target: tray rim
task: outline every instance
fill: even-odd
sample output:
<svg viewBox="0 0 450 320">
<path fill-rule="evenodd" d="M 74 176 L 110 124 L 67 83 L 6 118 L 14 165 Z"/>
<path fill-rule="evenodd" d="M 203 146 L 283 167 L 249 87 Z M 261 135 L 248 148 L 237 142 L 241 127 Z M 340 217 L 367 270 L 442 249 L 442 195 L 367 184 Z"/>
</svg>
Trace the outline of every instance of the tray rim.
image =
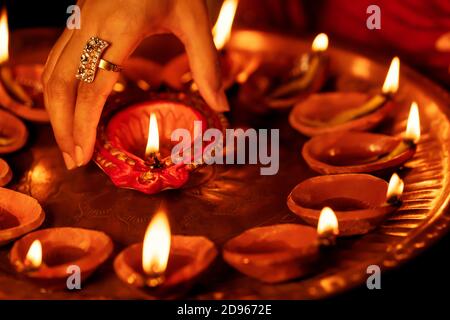
<svg viewBox="0 0 450 320">
<path fill-rule="evenodd" d="M 450 92 L 446 90 L 440 85 L 426 77 L 404 63 L 402 63 L 402 72 L 405 72 L 412 82 L 417 83 L 424 83 L 427 87 L 427 93 L 435 99 L 442 101 L 439 108 L 449 121 L 450 113 Z M 385 269 L 392 269 L 399 266 L 413 258 L 431 246 L 449 232 L 450 228 L 450 224 L 446 222 L 446 227 L 437 230 L 437 235 L 427 240 L 427 244 L 420 247 L 416 247 L 412 244 L 417 244 L 421 237 L 426 237 L 426 233 L 428 229 L 436 227 L 436 224 L 429 225 L 425 224 L 416 230 L 416 234 L 411 237 L 406 237 L 404 242 L 411 243 L 411 247 L 416 248 L 411 252 L 409 252 L 405 258 L 400 261 L 395 265 L 386 265 L 382 267 Z M 439 207 L 438 214 L 434 217 L 436 221 L 442 221 L 447 215 L 447 220 L 450 220 L 450 184 L 443 185 L 443 189 L 447 191 L 447 196 Z M 370 59 L 378 63 L 386 60 L 372 54 L 366 52 L 362 49 L 341 44 L 337 41 L 332 45 L 341 50 L 348 51 L 353 54 L 357 54 Z M 264 36 L 273 37 L 278 37 L 304 44 L 307 38 L 298 38 L 292 36 L 257 30 L 242 30 L 234 30 L 232 37 L 241 32 L 255 32 Z M 323 296 L 317 296 L 317 298 L 330 297 L 349 290 L 362 284 L 361 280 L 349 283 L 345 286 Z M 386 255 L 394 256 L 396 251 L 392 251 Z M 53 28 L 38 28 L 45 30 L 56 30 Z M 35 29 L 21 29 L 20 32 L 30 30 L 37 30 Z M 450 143 L 447 142 L 447 152 L 450 148 Z M 354 273 L 356 269 L 353 269 L 349 272 Z M 201 299 L 203 294 L 196 297 Z M 345 272 L 340 273 L 345 275 Z M 441 106 L 448 106 L 443 108 Z"/>
</svg>

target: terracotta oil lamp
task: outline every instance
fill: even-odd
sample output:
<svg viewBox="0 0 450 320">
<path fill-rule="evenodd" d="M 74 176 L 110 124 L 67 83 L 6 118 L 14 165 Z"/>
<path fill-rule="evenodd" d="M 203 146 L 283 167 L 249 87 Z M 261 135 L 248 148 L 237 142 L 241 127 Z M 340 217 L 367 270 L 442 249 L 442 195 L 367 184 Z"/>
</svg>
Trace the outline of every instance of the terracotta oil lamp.
<svg viewBox="0 0 450 320">
<path fill-rule="evenodd" d="M 37 64 L 28 64 L 14 65 L 9 62 L 9 35 L 6 9 L 3 9 L 0 18 L 0 105 L 10 110 L 19 116 L 30 121 L 44 122 L 48 122 L 49 118 L 44 106 L 43 91 L 41 80 L 43 69 L 43 65 Z"/>
<path fill-rule="evenodd" d="M 10 252 L 10 262 L 18 273 L 32 280 L 41 286 L 56 289 L 66 287 L 66 283 L 68 276 L 68 268 L 71 266 L 78 266 L 81 272 L 81 282 L 85 281 L 98 267 L 106 261 L 111 254 L 113 249 L 113 244 L 111 239 L 105 233 L 97 231 L 79 228 L 63 227 L 65 228 L 57 228 L 45 229 L 33 232 L 16 241 Z"/>
<path fill-rule="evenodd" d="M 133 189 L 149 194 L 153 194 L 168 189 L 181 188 L 188 180 L 190 172 L 202 165 L 201 161 L 195 160 L 197 155 L 201 153 L 209 143 L 198 141 L 197 135 L 202 136 L 199 132 L 211 128 L 224 130 L 226 123 L 222 115 L 218 115 L 207 106 L 201 98 L 195 95 L 187 95 L 183 93 L 151 93 L 143 98 L 145 102 L 130 103 L 123 108 L 121 103 L 116 104 L 112 102 L 104 109 L 104 116 L 99 124 L 94 160 L 99 166 L 111 179 L 116 186 Z M 171 135 L 174 130 L 182 128 L 188 130 L 194 138 L 191 147 L 194 151 L 191 160 L 174 163 L 171 156 L 172 148 L 176 143 L 171 141 Z"/>
<path fill-rule="evenodd" d="M 307 223 L 317 227 L 321 210 L 325 207 L 333 208 L 339 224 L 339 236 L 359 235 L 367 233 L 377 227 L 385 218 L 389 214 L 397 210 L 401 204 L 400 197 L 403 191 L 403 181 L 394 173 L 389 183 L 379 178 L 365 174 L 341 174 L 328 176 L 320 176 L 308 179 L 297 185 L 288 196 L 287 204 L 290 210 Z"/>
<path fill-rule="evenodd" d="M 414 101 L 411 106 L 405 132 L 402 137 L 371 133 L 351 131 L 326 134 L 314 137 L 303 145 L 302 156 L 310 167 L 317 172 L 324 174 L 353 173 L 361 173 L 374 172 L 381 173 L 397 167 L 403 164 L 415 154 L 416 146 L 420 139 L 420 121 L 418 107 Z"/>
<path fill-rule="evenodd" d="M 297 104 L 292 110 L 289 116 L 289 121 L 292 127 L 307 136 L 313 136 L 332 132 L 353 130 L 356 131 L 364 131 L 372 129 L 387 117 L 396 104 L 393 101 L 393 96 L 398 91 L 399 70 L 400 62 L 396 56 L 392 61 L 383 86 L 381 93 L 371 96 L 365 93 L 353 92 L 339 92 L 316 94 L 312 95 L 305 100 Z"/>
<path fill-rule="evenodd" d="M 11 181 L 13 176 L 12 173 L 12 172 L 7 162 L 4 160 L 0 158 L 0 187 L 2 187 L 6 185 Z"/>
<path fill-rule="evenodd" d="M 229 40 L 234 19 L 238 4 L 238 0 L 225 0 L 222 5 L 217 21 L 213 29 L 214 42 L 219 54 L 219 59 L 221 66 L 223 83 L 223 87 L 227 89 L 237 81 L 245 81 L 248 74 L 257 67 L 258 59 L 242 52 L 226 50 L 225 47 Z M 178 90 L 185 89 L 196 91 L 197 87 L 193 80 L 189 65 L 189 60 L 186 54 L 182 54 L 170 60 L 164 69 L 163 79 L 169 86 Z"/>
<path fill-rule="evenodd" d="M 165 211 L 159 210 L 148 226 L 143 242 L 132 245 L 123 250 L 116 258 L 114 262 L 114 268 L 117 275 L 121 280 L 131 286 L 144 291 L 154 296 L 177 296 L 189 289 L 215 259 L 217 255 L 217 251 L 213 243 L 206 238 L 199 236 L 187 236 L 171 235 L 169 223 Z"/>
<path fill-rule="evenodd" d="M 5 244 L 39 227 L 43 222 L 45 218 L 45 214 L 42 208 L 36 199 L 21 193 L 8 189 L 0 187 L 0 245 Z"/>
<path fill-rule="evenodd" d="M 338 229 L 337 223 L 333 225 L 333 220 L 329 220 L 324 223 L 332 223 L 326 226 L 319 232 L 314 228 L 307 226 L 296 224 L 281 224 L 269 226 L 253 228 L 246 231 L 236 237 L 231 239 L 224 245 L 223 252 L 223 258 L 230 265 L 245 275 L 255 278 L 263 282 L 272 283 L 277 283 L 304 276 L 310 273 L 315 269 L 319 256 L 320 247 L 331 245 L 333 241 L 334 235 Z"/>
<path fill-rule="evenodd" d="M 329 57 L 327 53 L 328 43 L 328 38 L 326 34 L 322 33 L 315 37 L 313 41 L 311 51 L 302 55 L 298 58 L 283 59 L 279 57 L 274 58 L 274 61 L 267 61 L 260 64 L 259 68 L 250 75 L 239 91 L 239 99 L 240 103 L 246 106 L 254 105 L 267 107 L 274 109 L 286 109 L 303 100 L 311 94 L 319 91 L 323 86 L 327 79 L 329 64 Z"/>
<path fill-rule="evenodd" d="M 23 122 L 18 118 L 12 114 L 6 111 L 0 110 L 0 154 L 5 154 L 14 152 L 22 148 L 25 144 L 27 140 L 28 136 L 28 132 L 27 128 Z"/>
</svg>

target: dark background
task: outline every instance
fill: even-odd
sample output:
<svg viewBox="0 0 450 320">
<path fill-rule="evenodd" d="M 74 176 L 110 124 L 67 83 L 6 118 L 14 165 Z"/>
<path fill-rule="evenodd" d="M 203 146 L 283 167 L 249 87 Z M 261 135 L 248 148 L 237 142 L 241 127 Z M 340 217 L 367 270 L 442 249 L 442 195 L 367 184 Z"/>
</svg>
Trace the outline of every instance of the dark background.
<svg viewBox="0 0 450 320">
<path fill-rule="evenodd" d="M 393 300 L 401 298 L 434 298 L 441 294 L 441 292 L 450 286 L 450 263 L 447 257 L 450 246 L 450 235 L 447 235 L 431 248 L 427 250 L 415 259 L 394 270 L 382 275 L 382 290 L 368 290 L 365 286 L 357 288 L 336 298 L 338 299 L 371 298 L 379 298 Z M 29 27 L 64 27 L 68 16 L 66 12 L 68 6 L 74 2 L 66 0 L 48 1 L 7 0 L 6 3 L 8 9 L 9 23 L 12 30 Z M 6 1 L 2 0 L 0 4 L 4 5 Z"/>
</svg>

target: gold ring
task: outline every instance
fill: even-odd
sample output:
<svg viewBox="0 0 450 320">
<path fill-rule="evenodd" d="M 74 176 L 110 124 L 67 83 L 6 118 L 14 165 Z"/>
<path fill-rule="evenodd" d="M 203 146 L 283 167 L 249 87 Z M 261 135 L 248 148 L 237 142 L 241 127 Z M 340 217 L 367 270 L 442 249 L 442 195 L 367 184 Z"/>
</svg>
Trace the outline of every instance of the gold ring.
<svg viewBox="0 0 450 320">
<path fill-rule="evenodd" d="M 77 71 L 76 78 L 87 83 L 91 83 L 94 81 L 97 70 L 99 68 L 109 71 L 116 72 L 120 72 L 123 68 L 119 66 L 103 59 L 101 57 L 105 49 L 110 45 L 108 42 L 97 37 L 91 37 L 87 42 L 83 50 L 82 54 L 80 58 L 80 63 Z"/>
<path fill-rule="evenodd" d="M 98 65 L 98 68 L 108 71 L 116 72 L 120 72 L 122 71 L 122 67 L 112 63 L 106 60 L 102 59 L 100 59 L 100 61 Z"/>
</svg>

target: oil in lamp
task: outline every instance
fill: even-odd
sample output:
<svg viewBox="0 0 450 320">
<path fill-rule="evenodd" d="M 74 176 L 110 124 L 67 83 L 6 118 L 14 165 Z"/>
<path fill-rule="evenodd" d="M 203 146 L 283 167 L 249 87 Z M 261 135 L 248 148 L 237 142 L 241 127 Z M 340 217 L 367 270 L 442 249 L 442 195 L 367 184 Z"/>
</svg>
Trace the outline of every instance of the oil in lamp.
<svg viewBox="0 0 450 320">
<path fill-rule="evenodd" d="M 0 16 L 0 105 L 10 110 L 14 113 L 23 118 L 31 121 L 44 122 L 49 122 L 49 117 L 44 107 L 43 96 L 43 90 L 41 80 L 43 70 L 43 66 L 39 64 L 14 64 L 10 63 L 9 54 L 9 35 L 6 9 L 3 9 Z"/>
<path fill-rule="evenodd" d="M 367 94 L 358 92 L 339 92 L 315 94 L 310 96 L 305 100 L 297 104 L 292 110 L 289 116 L 289 121 L 292 127 L 307 136 L 314 136 L 332 132 L 353 130 L 356 131 L 364 131 L 372 129 L 387 117 L 395 105 L 392 98 L 398 89 L 400 60 L 396 56 L 392 61 L 382 88 L 381 93 L 375 95 L 371 97 Z"/>
<path fill-rule="evenodd" d="M 275 61 L 267 61 L 261 64 L 258 70 L 252 73 L 248 78 L 247 82 L 240 87 L 239 96 L 239 101 L 245 106 L 254 105 L 263 106 L 275 109 L 286 109 L 303 100 L 311 94 L 319 91 L 322 87 L 327 79 L 329 64 L 329 57 L 326 52 L 328 47 L 328 36 L 323 33 L 319 33 L 314 39 L 311 47 L 311 51 L 293 59 L 283 60 L 276 56 Z"/>
<path fill-rule="evenodd" d="M 395 174 L 389 183 L 379 178 L 365 174 L 339 174 L 335 175 L 313 177 L 302 182 L 294 188 L 288 197 L 287 204 L 290 210 L 311 226 L 318 226 L 320 214 L 324 207 L 333 208 L 339 224 L 339 236 L 359 235 L 367 233 L 377 227 L 385 218 L 389 214 L 397 210 L 401 204 L 399 200 L 403 191 L 403 181 Z"/>
<path fill-rule="evenodd" d="M 65 288 L 68 275 L 67 270 L 71 265 L 79 266 L 81 273 L 81 281 L 85 281 L 96 269 L 108 259 L 113 250 L 113 244 L 111 239 L 105 233 L 97 231 L 85 229 L 64 227 L 65 228 L 57 228 L 45 229 L 33 232 L 16 241 L 10 252 L 10 262 L 18 273 L 36 282 L 38 285 L 50 288 Z"/>
<path fill-rule="evenodd" d="M 125 94 L 123 101 L 118 93 L 117 99 L 110 100 L 105 107 L 98 129 L 94 160 L 99 166 L 111 179 L 116 186 L 125 188 L 134 189 L 149 194 L 153 194 L 168 189 L 181 188 L 188 180 L 190 173 L 198 167 L 200 163 L 195 162 L 195 154 L 191 157 L 192 163 L 183 162 L 174 164 L 171 158 L 171 151 L 174 144 L 171 140 L 171 134 L 176 129 L 184 128 L 190 132 L 192 137 L 196 137 L 195 122 L 201 123 L 202 129 L 217 128 L 223 131 L 226 125 L 226 120 L 220 115 L 211 110 L 199 96 L 182 93 L 161 93 L 149 92 L 140 97 L 127 97 L 132 100 L 126 100 Z M 201 142 L 199 151 L 203 151 L 211 142 Z M 196 149 L 193 141 L 192 150 Z"/>
<path fill-rule="evenodd" d="M 11 181 L 12 177 L 12 172 L 7 162 L 4 160 L 0 158 L 0 187 L 2 187 L 6 185 Z"/>
<path fill-rule="evenodd" d="M 27 140 L 28 136 L 28 132 L 27 128 L 23 122 L 18 118 L 12 114 L 6 111 L 0 109 L 0 154 L 4 154 L 14 152 L 18 150 L 24 146 Z"/>
<path fill-rule="evenodd" d="M 116 258 L 114 262 L 114 268 L 117 275 L 120 279 L 129 285 L 147 292 L 155 296 L 167 296 L 178 295 L 189 289 L 198 278 L 209 266 L 216 259 L 217 251 L 213 243 L 205 237 L 197 236 L 191 236 L 171 235 L 169 222 L 165 211 L 161 209 L 155 214 L 146 231 L 143 242 L 132 245 L 123 250 Z"/>
<path fill-rule="evenodd" d="M 227 89 L 237 81 L 245 81 L 248 74 L 257 68 L 259 58 L 244 53 L 225 49 L 231 35 L 231 31 L 238 4 L 238 0 L 225 0 L 222 5 L 217 21 L 212 30 L 214 43 L 219 53 L 219 59 L 221 66 L 223 83 L 223 87 Z M 186 54 L 181 54 L 170 61 L 166 66 L 163 73 L 163 79 L 169 86 L 178 90 L 183 89 L 197 90 L 196 86 L 193 80 L 189 65 L 189 61 Z"/>
<path fill-rule="evenodd" d="M 252 228 L 231 239 L 224 245 L 223 252 L 223 258 L 230 265 L 242 273 L 264 282 L 271 283 L 281 282 L 300 277 L 309 274 L 313 270 L 319 256 L 319 236 L 317 230 L 311 227 L 297 224 L 279 224 L 270 226 Z"/>
<path fill-rule="evenodd" d="M 302 156 L 310 167 L 317 172 L 324 174 L 353 173 L 365 173 L 372 172 L 381 173 L 390 169 L 395 168 L 401 165 L 411 158 L 415 154 L 416 146 L 420 139 L 420 121 L 417 103 L 412 102 L 407 122 L 406 129 L 403 136 L 391 136 L 373 133 L 350 131 L 346 131 L 326 134 L 314 137 L 304 144 L 302 151 Z"/>
<path fill-rule="evenodd" d="M 45 218 L 45 214 L 42 208 L 36 199 L 21 193 L 8 189 L 0 187 L 0 245 L 5 244 L 39 227 L 43 222 Z"/>
</svg>

